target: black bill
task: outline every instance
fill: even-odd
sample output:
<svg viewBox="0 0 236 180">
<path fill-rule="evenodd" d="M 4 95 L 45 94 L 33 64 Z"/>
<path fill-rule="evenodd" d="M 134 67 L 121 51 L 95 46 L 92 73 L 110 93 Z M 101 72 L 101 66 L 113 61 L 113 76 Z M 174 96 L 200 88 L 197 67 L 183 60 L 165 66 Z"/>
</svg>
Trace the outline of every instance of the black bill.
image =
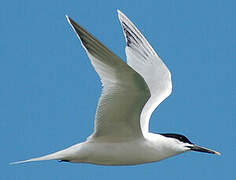
<svg viewBox="0 0 236 180">
<path fill-rule="evenodd" d="M 214 154 L 219 155 L 221 155 L 219 152 L 209 149 L 196 145 L 192 145 L 194 146 L 187 146 L 191 149 L 189 150 L 201 152 Z"/>
</svg>

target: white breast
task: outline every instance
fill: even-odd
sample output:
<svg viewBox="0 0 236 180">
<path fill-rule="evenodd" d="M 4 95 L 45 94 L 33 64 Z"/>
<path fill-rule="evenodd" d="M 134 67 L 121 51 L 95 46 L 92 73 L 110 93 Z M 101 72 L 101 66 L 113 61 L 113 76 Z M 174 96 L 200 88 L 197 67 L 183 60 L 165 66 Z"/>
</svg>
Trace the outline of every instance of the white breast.
<svg viewBox="0 0 236 180">
<path fill-rule="evenodd" d="M 96 164 L 109 165 L 132 165 L 145 163 L 159 161 L 168 157 L 178 154 L 176 151 L 172 151 L 170 147 L 168 147 L 168 143 L 166 143 L 165 139 L 161 135 L 155 134 L 150 133 L 146 138 L 142 138 L 134 140 L 118 142 L 114 141 L 115 142 L 107 142 L 103 140 L 94 142 L 92 141 L 88 141 L 75 146 L 72 146 L 73 156 L 71 156 L 69 160 L 72 162 L 80 162 Z"/>
</svg>

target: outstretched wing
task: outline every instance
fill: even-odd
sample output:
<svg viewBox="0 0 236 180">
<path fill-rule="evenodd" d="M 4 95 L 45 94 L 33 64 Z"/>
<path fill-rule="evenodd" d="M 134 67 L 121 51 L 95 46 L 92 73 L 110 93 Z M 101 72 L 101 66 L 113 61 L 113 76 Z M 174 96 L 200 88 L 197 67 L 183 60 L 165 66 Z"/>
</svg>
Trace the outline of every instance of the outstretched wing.
<svg viewBox="0 0 236 180">
<path fill-rule="evenodd" d="M 150 91 L 143 78 L 135 71 L 111 51 L 100 42 L 92 35 L 74 21 L 70 17 L 66 17 L 80 39 L 82 44 L 86 51 L 90 60 L 96 71 L 100 77 L 103 85 L 103 89 L 102 94 L 99 100 L 95 120 L 95 125 L 94 132 L 89 138 L 96 138 L 100 137 L 112 140 L 116 138 L 120 139 L 123 138 L 136 138 L 140 136 L 143 136 L 140 125 L 140 116 L 143 108 L 150 96 Z"/>
<path fill-rule="evenodd" d="M 145 38 L 141 33 L 135 26 L 122 12 L 118 10 L 118 16 L 122 26 L 126 40 L 127 44 L 126 49 L 127 63 L 144 78 L 149 88 L 151 93 L 151 97 L 145 105 L 141 115 L 141 126 L 143 133 L 148 132 L 149 128 L 149 120 L 152 113 L 161 102 L 171 94 L 172 89 L 171 74 L 169 70 Z"/>
</svg>

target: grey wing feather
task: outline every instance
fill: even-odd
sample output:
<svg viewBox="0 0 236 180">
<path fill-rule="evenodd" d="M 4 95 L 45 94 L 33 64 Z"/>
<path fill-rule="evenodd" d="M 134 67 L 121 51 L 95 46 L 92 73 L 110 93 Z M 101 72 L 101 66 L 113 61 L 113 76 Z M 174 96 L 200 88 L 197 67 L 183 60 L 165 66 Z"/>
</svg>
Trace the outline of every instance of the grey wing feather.
<svg viewBox="0 0 236 180">
<path fill-rule="evenodd" d="M 106 47 L 100 42 L 92 35 L 70 18 L 68 16 L 67 18 L 69 22 L 79 37 L 90 59 L 92 64 L 100 77 L 104 87 L 98 104 L 95 120 L 94 132 L 90 138 L 100 138 L 113 139 L 117 138 L 119 139 L 123 137 L 127 139 L 142 136 L 142 133 L 140 125 L 140 116 L 143 108 L 150 96 L 150 92 L 148 87 L 146 83 L 142 77 L 116 55 Z"/>
</svg>

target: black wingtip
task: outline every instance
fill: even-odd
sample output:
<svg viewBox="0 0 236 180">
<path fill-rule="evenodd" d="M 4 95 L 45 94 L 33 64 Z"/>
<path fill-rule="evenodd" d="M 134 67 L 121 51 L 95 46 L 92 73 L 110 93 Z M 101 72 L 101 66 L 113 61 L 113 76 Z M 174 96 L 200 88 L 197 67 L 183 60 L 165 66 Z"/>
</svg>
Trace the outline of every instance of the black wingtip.
<svg viewBox="0 0 236 180">
<path fill-rule="evenodd" d="M 68 21 L 70 21 L 70 17 L 67 15 L 65 15 Z"/>
<path fill-rule="evenodd" d="M 66 16 L 67 20 L 72 27 L 78 30 L 79 29 L 84 29 L 70 17 L 67 15 Z"/>
<path fill-rule="evenodd" d="M 76 24 L 74 20 L 72 18 L 67 15 L 66 16 L 67 20 L 73 27 L 74 25 L 75 24 Z"/>
<path fill-rule="evenodd" d="M 80 36 L 81 32 L 82 31 L 80 30 L 85 31 L 80 25 L 75 22 L 72 18 L 67 15 L 66 16 L 68 22 L 74 30 L 76 33 L 76 34 Z"/>
</svg>

